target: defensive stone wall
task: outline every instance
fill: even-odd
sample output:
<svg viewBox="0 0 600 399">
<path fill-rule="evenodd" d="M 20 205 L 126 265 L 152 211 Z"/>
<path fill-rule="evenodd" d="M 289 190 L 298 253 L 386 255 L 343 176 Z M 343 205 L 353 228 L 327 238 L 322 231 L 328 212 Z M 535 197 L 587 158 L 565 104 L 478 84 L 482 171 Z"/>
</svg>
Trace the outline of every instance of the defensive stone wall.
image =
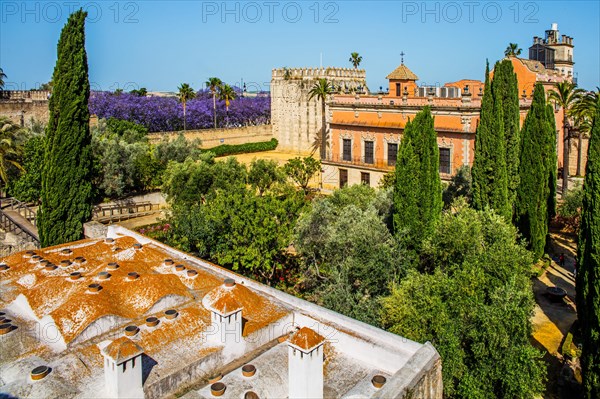
<svg viewBox="0 0 600 399">
<path fill-rule="evenodd" d="M 251 126 L 235 128 L 221 129 L 188 130 L 184 135 L 187 141 L 192 141 L 196 139 L 200 139 L 203 148 L 210 148 L 225 144 L 243 144 L 248 143 L 269 141 L 273 138 L 273 134 L 271 125 L 259 125 L 257 126 Z M 156 143 L 163 139 L 166 135 L 171 139 L 175 138 L 181 133 L 178 131 L 176 132 L 157 132 L 148 134 L 149 139 L 152 143 Z"/>
<path fill-rule="evenodd" d="M 31 118 L 44 123 L 48 122 L 49 115 L 48 100 L 26 99 L 0 99 L 0 116 L 5 116 L 12 120 L 14 123 L 21 124 L 28 124 Z"/>
</svg>

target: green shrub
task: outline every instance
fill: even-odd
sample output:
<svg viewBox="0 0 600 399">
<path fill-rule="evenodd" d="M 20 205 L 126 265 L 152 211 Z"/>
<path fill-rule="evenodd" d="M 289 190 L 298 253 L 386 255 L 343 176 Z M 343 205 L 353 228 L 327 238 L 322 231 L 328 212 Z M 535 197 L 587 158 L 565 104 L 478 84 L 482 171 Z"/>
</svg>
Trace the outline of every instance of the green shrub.
<svg viewBox="0 0 600 399">
<path fill-rule="evenodd" d="M 573 333 L 569 332 L 566 337 L 561 348 L 561 354 L 566 357 L 572 357 L 576 356 L 576 351 L 571 348 L 573 340 Z"/>
<path fill-rule="evenodd" d="M 269 141 L 265 142 L 250 143 L 235 145 L 230 145 L 226 144 L 215 147 L 208 149 L 203 149 L 203 152 L 212 152 L 218 157 L 237 154 L 259 152 L 275 150 L 278 144 L 278 140 L 274 138 Z"/>
<path fill-rule="evenodd" d="M 556 220 L 563 225 L 571 228 L 576 232 L 579 228 L 583 198 L 583 189 L 580 187 L 576 187 L 566 193 L 566 195 L 562 202 L 558 207 Z"/>
</svg>

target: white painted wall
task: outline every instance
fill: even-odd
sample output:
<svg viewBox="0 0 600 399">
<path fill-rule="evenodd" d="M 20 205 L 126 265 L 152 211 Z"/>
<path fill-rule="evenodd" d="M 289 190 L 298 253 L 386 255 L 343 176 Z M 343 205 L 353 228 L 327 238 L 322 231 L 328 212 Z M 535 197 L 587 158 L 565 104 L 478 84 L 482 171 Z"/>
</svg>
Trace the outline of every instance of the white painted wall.
<svg viewBox="0 0 600 399">
<path fill-rule="evenodd" d="M 302 399 L 306 398 L 319 399 L 323 398 L 323 345 L 320 345 L 309 353 L 306 353 L 292 346 L 288 346 L 289 399 Z"/>
<path fill-rule="evenodd" d="M 105 386 L 106 394 L 112 398 L 144 398 L 144 394 L 142 384 L 142 356 L 138 355 L 120 364 L 116 364 L 113 359 L 105 356 L 104 359 L 105 381 Z"/>
<path fill-rule="evenodd" d="M 211 341 L 218 344 L 223 345 L 226 347 L 230 345 L 240 344 L 243 340 L 242 333 L 242 309 L 226 316 L 220 314 L 214 311 L 211 311 L 211 326 L 212 328 L 210 334 L 207 334 L 207 338 Z"/>
</svg>

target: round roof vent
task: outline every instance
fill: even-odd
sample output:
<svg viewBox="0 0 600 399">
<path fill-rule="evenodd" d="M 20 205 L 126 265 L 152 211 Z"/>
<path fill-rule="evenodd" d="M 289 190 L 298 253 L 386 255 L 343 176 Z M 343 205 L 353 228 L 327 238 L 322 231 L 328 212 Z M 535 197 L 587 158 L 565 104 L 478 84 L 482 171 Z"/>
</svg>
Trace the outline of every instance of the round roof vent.
<svg viewBox="0 0 600 399">
<path fill-rule="evenodd" d="M 125 335 L 128 336 L 134 336 L 139 332 L 139 328 L 135 325 L 129 325 L 125 327 Z"/>
<path fill-rule="evenodd" d="M 72 254 L 72 250 L 69 248 L 65 248 L 61 250 L 60 253 L 64 255 L 68 255 Z"/>
<path fill-rule="evenodd" d="M 73 263 L 70 260 L 66 259 L 65 260 L 61 260 L 60 262 L 60 266 L 63 267 L 67 267 L 71 265 Z"/>
<path fill-rule="evenodd" d="M 88 292 L 92 293 L 96 293 L 103 289 L 103 288 L 100 284 L 94 283 L 89 285 L 88 286 Z"/>
<path fill-rule="evenodd" d="M 76 262 L 81 264 L 86 262 L 86 260 L 83 256 L 79 256 L 74 259 L 75 261 Z"/>
<path fill-rule="evenodd" d="M 211 390 L 212 395 L 217 397 L 223 395 L 226 389 L 226 385 L 225 384 L 221 382 L 217 382 L 217 383 L 212 384 L 210 388 Z"/>
<path fill-rule="evenodd" d="M 112 238 L 106 238 L 105 241 L 105 243 L 110 244 L 114 244 L 115 240 Z"/>
<path fill-rule="evenodd" d="M 159 319 L 156 317 L 153 316 L 151 317 L 146 318 L 146 325 L 149 327 L 154 327 L 158 325 L 159 323 Z"/>
<path fill-rule="evenodd" d="M 171 259 L 165 259 L 164 262 L 165 265 L 173 265 L 174 263 L 175 262 Z"/>
<path fill-rule="evenodd" d="M 242 367 L 242 373 L 244 377 L 253 377 L 256 372 L 256 368 L 254 365 L 250 364 L 247 364 Z"/>
<path fill-rule="evenodd" d="M 57 266 L 56 265 L 52 263 L 48 263 L 45 267 L 45 270 L 48 271 L 52 271 L 57 269 Z"/>
<path fill-rule="evenodd" d="M 234 279 L 230 278 L 226 278 L 224 281 L 224 285 L 227 287 L 234 287 L 235 285 L 236 284 Z"/>
<path fill-rule="evenodd" d="M 165 311 L 165 315 L 167 319 L 174 319 L 178 316 L 178 312 L 174 309 L 169 309 Z"/>
<path fill-rule="evenodd" d="M 70 273 L 70 279 L 73 280 L 77 280 L 81 278 L 82 276 L 81 272 L 74 272 Z"/>
<path fill-rule="evenodd" d="M 186 268 L 183 264 L 179 264 L 175 266 L 176 271 L 180 272 L 185 270 Z"/>
<path fill-rule="evenodd" d="M 6 271 L 10 269 L 10 267 L 8 265 L 4 264 L 0 264 L 0 271 Z"/>
<path fill-rule="evenodd" d="M 386 383 L 386 379 L 384 376 L 380 375 L 375 375 L 372 379 L 371 381 L 374 387 L 377 388 L 381 388 Z"/>
<path fill-rule="evenodd" d="M 198 272 L 195 270 L 190 270 L 192 269 L 188 270 L 187 271 L 187 276 L 192 278 L 197 276 Z"/>
<path fill-rule="evenodd" d="M 40 380 L 44 378 L 50 373 L 51 369 L 47 366 L 40 366 L 36 367 L 31 371 L 30 376 L 32 380 Z"/>
<path fill-rule="evenodd" d="M 98 273 L 98 279 L 102 280 L 106 280 L 110 279 L 111 275 L 110 273 L 106 271 L 103 271 Z"/>
<path fill-rule="evenodd" d="M 139 250 L 141 250 L 143 248 L 142 244 L 138 243 L 134 243 L 136 244 L 133 244 L 134 249 Z"/>
<path fill-rule="evenodd" d="M 132 281 L 137 279 L 141 276 L 136 272 L 129 272 L 127 275 L 127 280 Z"/>
<path fill-rule="evenodd" d="M 118 263 L 114 262 L 109 262 L 107 268 L 110 270 L 116 270 L 120 267 Z"/>
</svg>

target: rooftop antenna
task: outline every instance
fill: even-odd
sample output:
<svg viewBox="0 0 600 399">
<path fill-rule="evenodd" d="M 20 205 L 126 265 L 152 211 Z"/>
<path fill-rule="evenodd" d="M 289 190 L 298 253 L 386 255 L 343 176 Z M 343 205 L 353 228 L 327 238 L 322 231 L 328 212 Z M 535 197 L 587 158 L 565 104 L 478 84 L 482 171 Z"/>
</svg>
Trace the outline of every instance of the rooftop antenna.
<svg viewBox="0 0 600 399">
<path fill-rule="evenodd" d="M 323 55 L 321 51 L 320 56 L 320 68 L 322 68 L 322 63 Z"/>
<path fill-rule="evenodd" d="M 404 57 L 405 53 L 403 51 L 400 53 L 401 57 L 401 63 L 403 66 L 404 62 Z"/>
</svg>

